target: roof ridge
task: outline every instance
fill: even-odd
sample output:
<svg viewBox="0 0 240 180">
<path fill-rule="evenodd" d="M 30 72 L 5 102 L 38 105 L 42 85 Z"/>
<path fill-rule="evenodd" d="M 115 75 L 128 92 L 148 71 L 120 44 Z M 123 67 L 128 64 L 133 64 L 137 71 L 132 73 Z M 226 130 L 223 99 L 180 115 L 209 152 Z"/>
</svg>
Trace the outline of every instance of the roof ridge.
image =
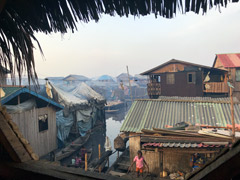
<svg viewBox="0 0 240 180">
<path fill-rule="evenodd" d="M 207 69 L 216 69 L 218 68 L 214 68 L 211 66 L 205 65 L 189 62 L 191 61 L 185 61 L 176 59 L 172 58 L 174 59 L 171 59 L 159 65 L 144 72 L 140 73 L 140 75 L 147 75 L 147 74 L 152 72 L 171 63 L 179 63 L 186 64 L 191 66 L 195 66 Z M 220 70 L 219 68 L 218 70 Z"/>
<path fill-rule="evenodd" d="M 169 102 L 185 102 L 200 103 L 215 103 L 222 104 L 220 103 L 230 104 L 230 99 L 229 101 L 219 100 L 220 101 L 216 100 L 201 100 L 195 99 L 197 100 L 191 99 L 137 99 L 134 101 L 154 101 Z M 240 104 L 240 102 L 236 102 L 235 100 L 234 104 Z"/>
<path fill-rule="evenodd" d="M 218 53 L 215 55 L 222 55 L 235 54 L 240 54 L 240 52 L 238 53 Z"/>
</svg>

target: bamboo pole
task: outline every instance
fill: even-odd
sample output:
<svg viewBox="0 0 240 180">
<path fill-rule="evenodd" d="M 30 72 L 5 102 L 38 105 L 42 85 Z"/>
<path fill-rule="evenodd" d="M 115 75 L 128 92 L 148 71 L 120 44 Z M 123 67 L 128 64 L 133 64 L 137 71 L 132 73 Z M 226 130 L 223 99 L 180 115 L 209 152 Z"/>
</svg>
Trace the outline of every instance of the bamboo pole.
<svg viewBox="0 0 240 180">
<path fill-rule="evenodd" d="M 86 172 L 88 168 L 88 164 L 87 153 L 85 153 L 85 170 Z"/>
<path fill-rule="evenodd" d="M 233 95 L 233 91 L 231 86 L 230 88 L 230 93 L 231 107 L 231 113 L 232 127 L 232 141 L 234 144 L 235 140 L 235 127 L 234 114 L 234 110 Z"/>
<path fill-rule="evenodd" d="M 99 143 L 98 147 L 99 155 L 99 161 L 101 157 L 101 145 Z M 101 167 L 99 165 L 99 173 L 101 173 Z"/>
<path fill-rule="evenodd" d="M 128 66 L 126 66 L 127 70 L 128 77 L 130 90 L 131 101 L 133 102 L 132 91 L 132 89 L 130 79 L 129 71 Z"/>
</svg>

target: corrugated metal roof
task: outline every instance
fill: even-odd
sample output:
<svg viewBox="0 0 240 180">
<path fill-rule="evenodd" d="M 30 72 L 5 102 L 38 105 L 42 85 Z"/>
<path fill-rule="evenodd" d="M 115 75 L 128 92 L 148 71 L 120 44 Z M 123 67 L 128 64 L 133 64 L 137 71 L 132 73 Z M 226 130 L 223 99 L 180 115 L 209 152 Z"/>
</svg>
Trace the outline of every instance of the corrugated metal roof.
<svg viewBox="0 0 240 180">
<path fill-rule="evenodd" d="M 229 147 L 232 145 L 230 144 L 223 145 L 221 144 L 212 144 L 212 145 L 201 143 L 186 143 L 172 142 L 170 143 L 145 143 L 144 142 L 143 147 L 151 146 L 149 147 L 153 147 L 170 148 L 210 148 L 208 147 L 215 148 L 220 148 Z"/>
<path fill-rule="evenodd" d="M 64 107 L 61 105 L 48 98 L 45 97 L 25 87 L 21 86 L 8 86 L 4 87 L 1 87 L 5 93 L 5 96 L 0 99 L 1 104 L 5 104 L 11 100 L 19 95 L 24 94 L 22 93 L 27 93 L 32 95 L 44 101 L 45 101 L 55 107 L 59 110 L 63 109 Z"/>
<path fill-rule="evenodd" d="M 237 54 L 218 54 L 216 55 L 217 57 L 225 68 L 240 67 L 240 53 L 235 53 Z"/>
<path fill-rule="evenodd" d="M 231 124 L 231 118 L 230 105 L 227 101 L 223 102 L 224 101 L 214 100 L 213 97 L 211 101 L 197 100 L 199 101 L 187 100 L 158 99 L 142 100 L 136 100 L 132 105 L 120 130 L 120 131 L 125 132 L 141 132 L 142 129 L 163 128 L 167 125 L 173 125 L 179 122 L 189 122 L 193 124 L 200 124 L 216 126 L 217 125 L 222 126 L 226 126 L 227 124 Z M 235 103 L 234 107 L 235 119 L 235 123 L 238 124 L 240 123 L 240 105 Z"/>
<path fill-rule="evenodd" d="M 175 100 L 190 101 L 202 101 L 215 102 L 219 101 L 217 102 L 230 102 L 230 98 L 228 97 L 215 98 L 209 97 L 187 97 L 171 96 L 159 96 L 158 99 L 165 100 Z M 234 102 L 236 102 L 236 103 L 240 101 L 235 97 L 233 97 Z"/>
<path fill-rule="evenodd" d="M 5 95 L 2 99 L 2 100 L 6 98 L 10 95 L 14 93 L 23 88 L 23 86 L 9 86 L 7 87 L 1 87 L 5 93 Z"/>
</svg>

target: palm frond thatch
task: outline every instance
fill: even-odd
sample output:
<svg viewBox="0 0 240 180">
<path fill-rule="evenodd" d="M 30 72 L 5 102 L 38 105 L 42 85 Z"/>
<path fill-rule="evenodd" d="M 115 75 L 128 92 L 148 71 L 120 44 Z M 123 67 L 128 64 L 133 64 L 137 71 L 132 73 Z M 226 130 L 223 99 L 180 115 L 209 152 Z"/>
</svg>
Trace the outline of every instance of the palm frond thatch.
<svg viewBox="0 0 240 180">
<path fill-rule="evenodd" d="M 26 70 L 30 81 L 31 78 L 34 82 L 37 80 L 37 75 L 35 69 L 33 50 L 33 41 L 35 41 L 39 44 L 34 35 L 34 32 L 42 32 L 46 33 L 57 32 L 66 33 L 68 29 L 73 31 L 76 30 L 76 22 L 80 21 L 85 22 L 92 20 L 98 21 L 102 13 L 103 14 L 126 16 L 132 15 L 135 16 L 143 16 L 153 13 L 156 17 L 161 16 L 167 18 L 173 18 L 177 11 L 184 13 L 191 11 L 198 13 L 202 12 L 205 13 L 214 6 L 218 7 L 225 6 L 230 2 L 238 2 L 238 0 L 159 0 L 0 0 L 0 65 L 6 68 L 9 68 L 12 74 L 12 77 L 15 77 L 15 71 L 20 78 L 24 70 Z"/>
</svg>

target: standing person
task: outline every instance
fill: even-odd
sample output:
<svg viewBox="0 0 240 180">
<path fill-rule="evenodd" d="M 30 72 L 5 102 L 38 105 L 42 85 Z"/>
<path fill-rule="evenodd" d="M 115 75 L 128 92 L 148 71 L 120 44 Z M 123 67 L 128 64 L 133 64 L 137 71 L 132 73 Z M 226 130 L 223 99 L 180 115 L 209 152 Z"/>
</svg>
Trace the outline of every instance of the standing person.
<svg viewBox="0 0 240 180">
<path fill-rule="evenodd" d="M 81 160 L 84 161 L 85 161 L 85 153 L 87 153 L 87 149 L 83 146 L 81 149 Z"/>
<path fill-rule="evenodd" d="M 81 161 L 81 159 L 79 155 L 77 157 L 76 155 L 75 163 L 75 167 L 80 167 Z"/>
<path fill-rule="evenodd" d="M 143 155 L 142 157 L 142 153 L 140 150 L 137 152 L 137 157 L 136 155 L 130 167 L 129 168 L 129 172 L 134 164 L 135 162 L 136 164 L 136 168 L 137 176 L 138 178 L 140 174 L 143 176 L 144 163 L 147 167 L 148 169 L 148 173 L 149 171 L 149 167 L 145 160 L 144 159 Z"/>
</svg>

